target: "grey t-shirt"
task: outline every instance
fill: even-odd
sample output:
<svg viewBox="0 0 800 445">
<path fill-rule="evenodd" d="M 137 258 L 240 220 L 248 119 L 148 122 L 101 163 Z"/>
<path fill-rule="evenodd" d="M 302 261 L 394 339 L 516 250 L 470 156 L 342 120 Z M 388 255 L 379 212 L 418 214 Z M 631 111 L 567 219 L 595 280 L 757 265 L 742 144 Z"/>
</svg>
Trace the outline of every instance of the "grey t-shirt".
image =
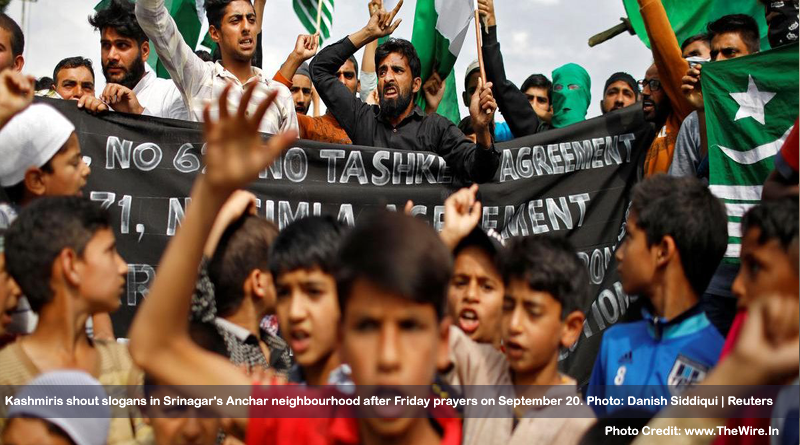
<svg viewBox="0 0 800 445">
<path fill-rule="evenodd" d="M 696 110 L 686 117 L 682 124 L 677 137 L 672 162 L 668 171 L 668 175 L 677 177 L 690 176 L 696 176 L 698 167 L 701 161 L 700 154 L 701 141 L 698 114 Z"/>
</svg>

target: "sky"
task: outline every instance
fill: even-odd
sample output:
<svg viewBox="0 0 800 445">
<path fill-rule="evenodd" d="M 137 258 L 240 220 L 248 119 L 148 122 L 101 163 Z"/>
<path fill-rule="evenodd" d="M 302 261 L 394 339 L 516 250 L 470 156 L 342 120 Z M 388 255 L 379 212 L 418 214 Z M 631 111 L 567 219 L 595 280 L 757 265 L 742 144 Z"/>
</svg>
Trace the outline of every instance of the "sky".
<svg viewBox="0 0 800 445">
<path fill-rule="evenodd" d="M 621 0 L 495 0 L 499 40 L 503 54 L 507 76 L 519 86 L 531 73 L 544 73 L 549 79 L 553 69 L 570 62 L 581 64 L 592 77 L 592 99 L 587 118 L 600 115 L 600 101 L 605 80 L 616 71 L 626 71 L 638 79 L 642 78 L 652 59 L 650 52 L 637 37 L 626 33 L 593 48 L 587 45 L 588 38 L 619 23 L 620 17 L 627 16 Z M 98 94 L 104 85 L 100 64 L 99 34 L 86 21 L 98 0 L 38 0 L 34 2 L 12 0 L 6 12 L 21 24 L 26 34 L 25 72 L 37 77 L 50 76 L 55 65 L 64 57 L 79 56 L 88 57 L 95 63 Z M 271 75 L 277 70 L 293 48 L 298 34 L 306 33 L 292 8 L 292 0 L 267 0 L 263 29 L 265 34 L 263 46 L 264 70 Z M 368 20 L 367 0 L 336 0 L 330 43 L 334 42 L 363 27 Z M 455 66 L 459 99 L 464 87 L 463 82 L 464 71 L 477 56 L 475 32 L 469 32 Z M 398 16 L 404 20 L 393 36 L 411 40 L 415 0 L 406 0 Z M 20 23 L 24 2 L 26 9 L 25 24 Z M 461 113 L 463 118 L 469 112 L 462 104 Z M 360 64 L 360 50 L 357 56 Z"/>
</svg>

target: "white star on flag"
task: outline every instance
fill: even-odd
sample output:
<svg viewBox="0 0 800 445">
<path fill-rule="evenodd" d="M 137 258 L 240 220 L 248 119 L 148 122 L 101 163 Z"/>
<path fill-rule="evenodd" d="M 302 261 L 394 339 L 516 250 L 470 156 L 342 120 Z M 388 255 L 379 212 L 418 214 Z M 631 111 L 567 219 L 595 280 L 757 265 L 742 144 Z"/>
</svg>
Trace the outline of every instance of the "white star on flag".
<svg viewBox="0 0 800 445">
<path fill-rule="evenodd" d="M 748 88 L 746 92 L 734 93 L 729 93 L 732 98 L 739 104 L 739 108 L 735 116 L 734 121 L 748 117 L 751 117 L 761 124 L 765 126 L 765 119 L 764 106 L 777 94 L 773 92 L 763 92 L 759 91 L 752 76 L 749 76 Z"/>
</svg>

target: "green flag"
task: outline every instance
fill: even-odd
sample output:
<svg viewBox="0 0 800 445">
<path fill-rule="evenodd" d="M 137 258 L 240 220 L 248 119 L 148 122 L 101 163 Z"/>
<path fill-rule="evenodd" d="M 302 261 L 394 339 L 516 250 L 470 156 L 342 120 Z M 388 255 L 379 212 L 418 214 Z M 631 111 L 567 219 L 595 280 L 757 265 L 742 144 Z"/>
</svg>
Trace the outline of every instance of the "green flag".
<svg viewBox="0 0 800 445">
<path fill-rule="evenodd" d="M 457 124 L 460 122 L 460 116 L 453 67 L 469 28 L 473 14 L 473 0 L 450 0 L 445 7 L 445 2 L 430 0 L 417 0 L 411 41 L 417 51 L 421 61 L 421 75 L 423 84 L 436 70 L 445 81 L 445 93 L 437 112 Z M 425 103 L 424 94 L 419 94 L 418 105 L 424 109 Z"/>
<path fill-rule="evenodd" d="M 334 6 L 334 0 L 293 0 L 293 8 L 299 19 L 309 34 L 314 34 L 316 31 L 318 10 L 321 6 L 320 35 L 320 44 L 330 37 L 330 30 L 332 26 Z"/>
<path fill-rule="evenodd" d="M 706 25 L 710 22 L 729 14 L 746 14 L 752 16 L 759 26 L 762 39 L 761 44 L 761 50 L 770 48 L 769 43 L 766 37 L 767 31 L 764 8 L 758 0 L 661 0 L 666 11 L 670 22 L 680 45 L 690 37 L 706 31 Z M 643 20 L 639 11 L 638 0 L 622 0 L 634 31 L 645 45 L 650 49 L 650 44 Z"/>
<path fill-rule="evenodd" d="M 203 24 L 201 20 L 205 20 L 205 12 L 203 8 L 197 4 L 195 0 L 165 0 L 165 6 L 175 21 L 178 28 L 185 42 L 192 48 L 197 49 L 200 38 L 200 34 Z M 169 79 L 170 75 L 159 59 L 155 51 L 151 51 L 148 62 L 159 77 Z M 110 0 L 102 0 L 93 8 L 97 11 L 105 8 L 110 4 Z M 207 33 L 202 43 L 210 49 L 213 54 L 214 48 L 208 44 L 213 44 Z"/>
<path fill-rule="evenodd" d="M 744 57 L 708 64 L 702 68 L 702 85 L 705 107 L 710 172 L 709 185 L 712 192 L 724 201 L 728 214 L 729 245 L 725 257 L 726 262 L 737 263 L 741 246 L 741 218 L 748 209 L 759 202 L 764 182 L 774 167 L 774 156 L 780 149 L 790 132 L 798 113 L 798 88 L 800 84 L 798 73 L 798 43 Z"/>
</svg>

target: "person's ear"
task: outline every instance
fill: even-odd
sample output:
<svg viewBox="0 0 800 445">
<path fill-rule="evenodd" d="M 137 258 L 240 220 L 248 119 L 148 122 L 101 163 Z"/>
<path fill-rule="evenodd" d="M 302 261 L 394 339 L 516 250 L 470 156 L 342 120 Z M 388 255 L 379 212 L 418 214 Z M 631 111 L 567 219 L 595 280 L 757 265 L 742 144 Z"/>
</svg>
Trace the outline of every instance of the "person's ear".
<svg viewBox="0 0 800 445">
<path fill-rule="evenodd" d="M 58 255 L 53 265 L 53 277 L 63 277 L 63 280 L 72 287 L 77 287 L 80 285 L 81 281 L 79 258 L 76 252 L 70 248 L 64 248 Z"/>
<path fill-rule="evenodd" d="M 562 322 L 561 341 L 561 347 L 570 348 L 579 338 L 583 329 L 583 325 L 585 320 L 585 315 L 580 311 L 576 310 L 569 313 Z"/>
<path fill-rule="evenodd" d="M 465 90 L 462 94 L 462 99 L 463 103 L 467 108 L 470 105 L 469 100 L 468 92 L 466 91 Z"/>
<path fill-rule="evenodd" d="M 417 77 L 413 79 L 412 87 L 413 85 L 412 92 L 416 94 L 420 91 L 422 85 L 422 81 L 420 77 Z"/>
<path fill-rule="evenodd" d="M 653 247 L 656 249 L 656 266 L 662 267 L 666 265 L 673 257 L 677 251 L 674 239 L 672 236 L 667 235 L 662 238 L 660 242 Z"/>
<path fill-rule="evenodd" d="M 24 181 L 26 190 L 36 197 L 43 196 L 46 192 L 46 186 L 44 178 L 45 172 L 41 168 L 35 167 L 31 167 L 26 170 L 23 181 Z"/>
<path fill-rule="evenodd" d="M 148 60 L 150 52 L 150 48 L 149 41 L 146 41 L 140 45 L 140 52 L 142 60 L 145 62 Z"/>
<path fill-rule="evenodd" d="M 221 39 L 220 32 L 215 26 L 211 25 L 209 27 L 209 31 L 208 31 L 210 36 L 213 41 L 219 43 Z"/>
<path fill-rule="evenodd" d="M 445 316 L 439 323 L 438 329 L 439 343 L 437 347 L 436 365 L 438 371 L 443 371 L 449 368 L 451 364 L 449 342 L 451 320 L 449 316 Z"/>
<path fill-rule="evenodd" d="M 600 101 L 600 105 L 601 113 L 603 114 L 607 113 L 606 112 L 604 105 L 604 101 L 602 100 Z"/>
<path fill-rule="evenodd" d="M 359 79 L 357 82 L 357 87 L 356 91 L 359 92 L 361 91 L 361 83 Z"/>
<path fill-rule="evenodd" d="M 13 69 L 17 71 L 18 72 L 22 72 L 24 66 L 24 62 L 25 62 L 24 58 L 22 55 L 14 56 L 14 60 Z"/>
</svg>

